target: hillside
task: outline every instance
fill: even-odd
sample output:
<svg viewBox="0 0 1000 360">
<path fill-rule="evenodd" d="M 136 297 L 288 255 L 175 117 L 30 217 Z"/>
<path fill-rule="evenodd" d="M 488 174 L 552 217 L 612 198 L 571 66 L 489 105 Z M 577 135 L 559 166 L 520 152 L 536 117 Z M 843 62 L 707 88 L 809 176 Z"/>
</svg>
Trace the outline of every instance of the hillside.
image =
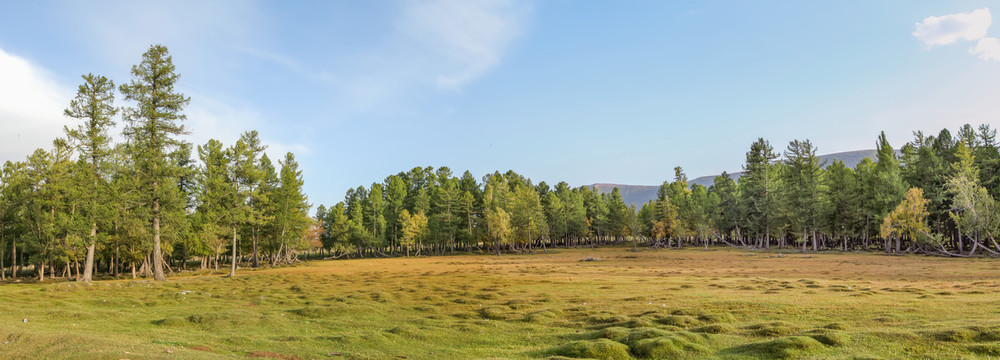
<svg viewBox="0 0 1000 360">
<path fill-rule="evenodd" d="M 643 204 L 655 198 L 659 185 L 631 185 L 601 183 L 590 186 L 595 187 L 603 193 L 609 193 L 617 186 L 622 193 L 624 202 L 633 204 L 638 208 Z M 853 168 L 866 157 L 873 158 L 876 156 L 876 150 L 872 149 L 868 149 L 820 155 L 818 156 L 824 167 L 833 163 L 834 160 L 839 160 L 844 162 L 846 166 Z M 714 179 L 718 174 L 713 175 L 703 176 L 689 180 L 691 184 L 698 184 L 708 187 L 714 183 Z M 742 170 L 729 173 L 730 177 L 737 181 L 742 174 Z"/>
<path fill-rule="evenodd" d="M 637 209 L 650 200 L 655 198 L 659 187 L 660 186 L 634 185 L 611 184 L 605 183 L 599 183 L 589 186 L 591 187 L 595 187 L 602 193 L 611 193 L 615 187 L 618 187 L 626 204 L 634 204 Z"/>
</svg>

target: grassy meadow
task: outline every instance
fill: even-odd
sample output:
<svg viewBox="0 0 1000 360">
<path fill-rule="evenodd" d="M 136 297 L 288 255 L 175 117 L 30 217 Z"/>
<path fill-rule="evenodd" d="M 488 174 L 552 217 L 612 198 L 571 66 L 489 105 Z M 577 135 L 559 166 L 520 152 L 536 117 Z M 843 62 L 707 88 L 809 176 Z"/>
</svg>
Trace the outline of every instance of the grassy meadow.
<svg viewBox="0 0 1000 360">
<path fill-rule="evenodd" d="M 235 279 L 207 273 L 170 278 L 166 283 L 124 280 L 100 281 L 90 286 L 64 282 L 0 285 L 0 358 L 206 359 L 260 358 L 312 359 L 691 358 L 695 359 L 816 358 L 843 359 L 959 358 L 986 359 L 1000 357 L 1000 262 L 994 260 L 864 254 L 755 252 L 732 249 L 640 250 L 602 248 L 594 249 L 560 249 L 528 255 L 467 255 L 419 258 L 366 259 L 312 262 L 301 266 L 253 271 L 243 269 Z"/>
</svg>

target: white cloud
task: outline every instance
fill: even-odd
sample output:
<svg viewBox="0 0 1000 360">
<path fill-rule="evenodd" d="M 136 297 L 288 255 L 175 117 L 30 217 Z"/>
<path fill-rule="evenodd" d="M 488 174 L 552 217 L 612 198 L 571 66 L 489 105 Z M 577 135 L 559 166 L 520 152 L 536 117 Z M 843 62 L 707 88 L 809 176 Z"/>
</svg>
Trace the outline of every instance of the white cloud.
<svg viewBox="0 0 1000 360">
<path fill-rule="evenodd" d="M 479 77 L 499 64 L 509 45 L 521 34 L 528 7 L 512 1 L 498 0 L 468 1 L 462 0 L 407 1 L 396 25 L 403 35 L 413 40 L 437 66 L 433 75 L 437 86 L 448 89 L 457 90 L 469 82 Z"/>
<path fill-rule="evenodd" d="M 975 55 L 984 60 L 989 60 L 1000 61 L 1000 39 L 992 37 L 987 37 L 979 40 L 975 46 L 969 49 L 969 53 Z"/>
<path fill-rule="evenodd" d="M 912 35 L 916 37 L 928 47 L 955 43 L 960 40 L 971 41 L 985 37 L 992 20 L 991 14 L 988 8 L 981 8 L 968 13 L 960 13 L 941 16 L 931 16 L 916 24 L 916 28 Z"/>
<path fill-rule="evenodd" d="M 36 148 L 51 148 L 51 140 L 63 135 L 63 126 L 71 123 L 71 119 L 64 117 L 63 112 L 73 95 L 71 88 L 58 83 L 49 72 L 26 59 L 0 50 L 0 115 L 0 162 L 9 160 L 14 161 L 22 160 Z"/>
</svg>

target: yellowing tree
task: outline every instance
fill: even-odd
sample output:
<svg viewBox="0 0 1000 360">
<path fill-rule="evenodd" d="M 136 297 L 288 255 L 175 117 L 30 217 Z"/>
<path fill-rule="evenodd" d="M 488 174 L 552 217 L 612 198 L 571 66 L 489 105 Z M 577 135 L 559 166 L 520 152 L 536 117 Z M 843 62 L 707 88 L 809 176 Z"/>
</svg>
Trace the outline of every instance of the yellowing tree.
<svg viewBox="0 0 1000 360">
<path fill-rule="evenodd" d="M 900 204 L 884 218 L 880 229 L 880 233 L 882 237 L 887 239 L 892 238 L 907 237 L 917 242 L 926 241 L 930 241 L 937 244 L 938 240 L 928 235 L 930 230 L 926 222 L 926 218 L 928 214 L 927 208 L 928 200 L 923 197 L 923 190 L 915 187 L 908 190 Z"/>
<path fill-rule="evenodd" d="M 510 217 L 508 213 L 501 208 L 487 209 L 485 216 L 487 222 L 489 235 L 494 239 L 496 252 L 499 256 L 501 246 L 510 243 L 512 231 Z"/>
<path fill-rule="evenodd" d="M 411 246 L 418 245 L 418 255 L 419 253 L 419 248 L 428 233 L 428 219 L 422 211 L 414 215 L 410 215 L 409 211 L 404 209 L 401 214 L 402 232 L 401 244 L 406 248 L 406 255 L 409 256 L 409 251 Z"/>
</svg>

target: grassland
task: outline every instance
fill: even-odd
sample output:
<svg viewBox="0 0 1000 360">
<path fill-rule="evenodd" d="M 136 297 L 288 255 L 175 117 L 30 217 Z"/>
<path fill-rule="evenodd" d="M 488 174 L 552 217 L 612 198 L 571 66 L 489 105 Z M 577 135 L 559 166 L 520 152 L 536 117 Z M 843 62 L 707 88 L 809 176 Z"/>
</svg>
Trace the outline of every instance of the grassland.
<svg viewBox="0 0 1000 360">
<path fill-rule="evenodd" d="M 171 278 L 166 284 L 147 281 L 103 281 L 86 287 L 71 283 L 15 284 L 0 286 L 0 358 L 213 359 L 254 358 L 305 359 L 438 359 L 586 357 L 612 359 L 645 358 L 711 358 L 734 359 L 773 358 L 890 359 L 913 358 L 1000 358 L 1000 261 L 864 254 L 784 254 L 723 249 L 651 250 L 633 252 L 623 248 L 561 250 L 526 255 L 471 255 L 419 258 L 369 259 L 317 262 L 295 267 L 242 272 L 235 279 L 206 274 Z M 600 261 L 580 261 L 589 256 Z"/>
</svg>

